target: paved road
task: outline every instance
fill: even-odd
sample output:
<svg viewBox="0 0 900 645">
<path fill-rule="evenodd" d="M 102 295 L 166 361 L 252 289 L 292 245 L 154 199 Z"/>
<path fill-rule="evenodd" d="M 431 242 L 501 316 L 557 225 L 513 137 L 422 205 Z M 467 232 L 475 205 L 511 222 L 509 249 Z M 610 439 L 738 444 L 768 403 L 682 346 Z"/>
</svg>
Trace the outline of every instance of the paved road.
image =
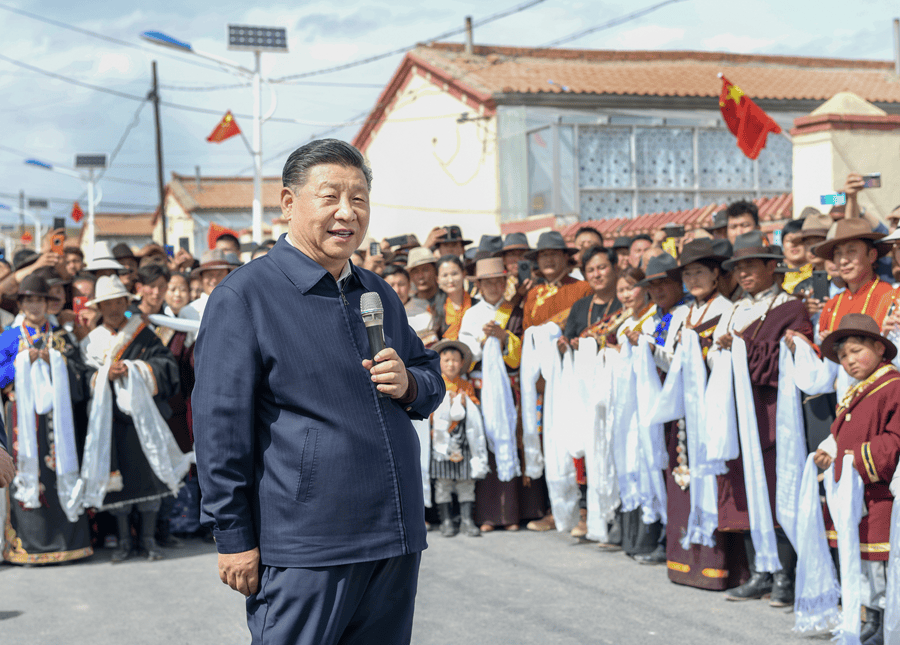
<svg viewBox="0 0 900 645">
<path fill-rule="evenodd" d="M 430 547 L 423 556 L 413 641 L 417 645 L 557 644 L 561 645 L 683 643 L 725 644 L 798 643 L 808 640 L 792 635 L 793 615 L 771 607 L 765 602 L 729 603 L 720 594 L 669 584 L 663 567 L 640 566 L 620 554 L 609 554 L 555 533 L 495 532 L 476 539 L 460 536 L 450 539 L 429 533 Z M 131 561 L 115 566 L 109 564 L 109 551 L 100 551 L 91 561 L 58 566 L 29 568 L 0 565 L 0 643 L 20 645 L 109 645 L 248 644 L 242 598 L 217 580 L 213 547 L 194 540 L 185 549 L 167 552 L 169 558 L 161 562 Z"/>
</svg>

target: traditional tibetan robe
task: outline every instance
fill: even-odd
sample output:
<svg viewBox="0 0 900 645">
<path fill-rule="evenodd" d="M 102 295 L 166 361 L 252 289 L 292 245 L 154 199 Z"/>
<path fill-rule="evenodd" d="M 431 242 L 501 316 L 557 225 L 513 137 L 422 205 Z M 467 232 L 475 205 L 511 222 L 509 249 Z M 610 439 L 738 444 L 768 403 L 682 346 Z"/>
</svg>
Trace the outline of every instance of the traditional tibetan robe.
<svg viewBox="0 0 900 645">
<path fill-rule="evenodd" d="M 801 333 L 812 341 L 813 329 L 804 303 L 787 295 L 776 285 L 755 296 L 749 295 L 736 303 L 732 312 L 722 317 L 714 335 L 716 339 L 728 331 L 739 331 L 746 344 L 749 373 L 771 510 L 774 518 L 776 506 L 776 411 L 780 342 L 786 330 L 790 329 Z M 728 473 L 719 477 L 719 531 L 744 531 L 750 529 L 742 456 L 727 463 Z"/>
<path fill-rule="evenodd" d="M 4 518 L 5 536 L 3 559 L 16 564 L 49 564 L 85 558 L 93 554 L 87 517 L 81 513 L 73 523 L 68 519 L 60 501 L 57 488 L 57 441 L 67 441 L 57 421 L 60 416 L 55 409 L 45 414 L 35 414 L 32 430 L 36 432 L 36 453 L 40 491 L 38 508 L 30 508 L 15 499 L 17 488 L 15 483 L 10 487 L 9 514 Z M 85 384 L 86 370 L 77 347 L 68 341 L 65 332 L 58 328 L 52 328 L 49 322 L 42 330 L 19 324 L 9 328 L 0 337 L 0 387 L 12 386 L 16 379 L 16 359 L 19 353 L 28 350 L 30 346 L 51 347 L 62 355 L 68 375 L 68 390 L 65 394 L 75 404 L 86 397 Z M 16 400 L 7 399 L 6 409 L 8 444 L 12 458 L 17 460 L 22 438 L 17 405 L 22 393 L 16 392 Z M 75 452 L 75 437 L 70 435 L 68 439 L 70 449 Z M 74 422 L 70 422 L 68 432 L 74 434 Z M 75 467 L 77 472 L 77 455 L 71 455 Z"/>
<path fill-rule="evenodd" d="M 139 316 L 133 316 L 122 329 L 115 333 L 103 325 L 92 331 L 81 343 L 82 352 L 89 367 L 99 371 L 109 360 L 142 362 L 149 368 L 150 382 L 146 384 L 163 419 L 172 417 L 168 401 L 180 388 L 179 367 L 172 353 Z M 147 458 L 132 416 L 121 409 L 116 388 L 112 387 L 112 442 L 110 470 L 121 474 L 121 490 L 107 489 L 101 510 L 106 510 L 161 498 L 173 494 L 173 490 L 157 477 Z M 96 398 L 98 371 L 92 378 L 92 389 Z M 175 469 L 183 475 L 186 469 L 179 464 Z M 139 377 L 129 367 L 129 378 Z"/>
<path fill-rule="evenodd" d="M 458 306 L 449 298 L 446 298 L 444 304 L 444 315 L 440 322 L 440 327 L 439 332 L 441 339 L 458 340 L 460 331 L 460 327 L 465 314 L 473 305 L 479 302 L 478 298 L 473 299 L 468 293 L 464 292 L 462 305 Z"/>
<path fill-rule="evenodd" d="M 819 332 L 823 337 L 828 333 L 838 328 L 841 319 L 848 313 L 862 313 L 870 316 L 881 326 L 894 298 L 894 291 L 890 284 L 877 277 L 874 277 L 857 291 L 852 293 L 847 289 L 826 302 L 821 313 L 819 321 Z"/>
<path fill-rule="evenodd" d="M 832 433 L 836 441 L 838 458 L 834 459 L 834 473 L 836 481 L 841 478 L 843 455 L 849 450 L 854 456 L 853 464 L 864 482 L 864 502 L 868 511 L 860 521 L 859 528 L 861 559 L 866 560 L 887 561 L 890 553 L 889 542 L 893 497 L 888 487 L 896 470 L 900 453 L 900 374 L 892 365 L 883 365 L 867 379 L 853 387 L 845 396 L 838 409 L 838 415 L 832 427 Z M 837 547 L 837 535 L 827 518 L 827 534 L 832 547 Z"/>
<path fill-rule="evenodd" d="M 524 329 L 550 321 L 556 322 L 562 329 L 565 325 L 571 308 L 575 302 L 584 297 L 592 294 L 592 289 L 587 282 L 566 276 L 555 283 L 546 283 L 535 286 L 527 294 L 524 307 Z"/>
<path fill-rule="evenodd" d="M 605 331 L 610 321 L 614 319 L 623 307 L 616 297 L 606 304 L 597 304 L 593 302 L 593 293 L 575 302 L 571 309 L 564 328 L 564 336 L 569 340 L 590 335 L 598 338 L 598 344 L 605 347 Z"/>
</svg>

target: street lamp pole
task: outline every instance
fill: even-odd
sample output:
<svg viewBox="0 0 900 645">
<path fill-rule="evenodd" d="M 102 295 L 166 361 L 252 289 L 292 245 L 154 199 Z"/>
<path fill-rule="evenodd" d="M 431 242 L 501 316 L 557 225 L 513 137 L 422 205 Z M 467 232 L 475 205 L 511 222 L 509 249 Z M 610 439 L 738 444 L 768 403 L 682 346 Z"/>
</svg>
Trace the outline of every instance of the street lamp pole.
<svg viewBox="0 0 900 645">
<path fill-rule="evenodd" d="M 252 78 L 253 100 L 253 116 L 254 120 L 253 137 L 253 164 L 254 168 L 252 214 L 252 239 L 257 243 L 261 243 L 263 239 L 262 176 L 262 122 L 261 99 L 261 50 L 254 50 L 254 73 Z"/>
<path fill-rule="evenodd" d="M 95 246 L 95 216 L 94 193 L 95 185 L 94 168 L 89 168 L 87 179 L 88 195 L 88 211 L 86 227 L 86 236 L 88 248 L 92 254 Z"/>
</svg>

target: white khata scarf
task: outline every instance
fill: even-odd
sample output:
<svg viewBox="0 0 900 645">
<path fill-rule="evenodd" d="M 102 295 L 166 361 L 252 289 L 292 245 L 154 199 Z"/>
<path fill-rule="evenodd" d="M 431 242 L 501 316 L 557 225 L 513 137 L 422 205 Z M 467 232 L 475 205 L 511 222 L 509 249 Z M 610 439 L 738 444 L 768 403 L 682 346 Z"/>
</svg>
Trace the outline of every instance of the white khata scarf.
<svg viewBox="0 0 900 645">
<path fill-rule="evenodd" d="M 640 506 L 639 479 L 639 436 L 637 417 L 636 386 L 637 379 L 633 364 L 634 356 L 630 342 L 623 342 L 617 361 L 613 360 L 608 363 L 618 366 L 612 376 L 615 383 L 615 397 L 611 399 L 612 419 L 613 455 L 618 482 L 622 513 L 632 511 Z"/>
<path fill-rule="evenodd" d="M 431 454 L 431 428 L 429 419 L 424 419 L 412 420 L 412 424 L 418 437 L 420 446 L 420 463 L 422 480 L 424 503 L 427 508 L 431 508 L 431 485 L 430 476 Z"/>
<path fill-rule="evenodd" d="M 778 557 L 774 527 L 768 492 L 767 481 L 762 454 L 757 420 L 748 368 L 746 344 L 740 337 L 735 336 L 732 343 L 732 359 L 735 388 L 735 397 L 746 493 L 752 540 L 756 552 L 755 567 L 758 572 L 773 572 L 783 569 Z"/>
<path fill-rule="evenodd" d="M 36 415 L 45 415 L 53 411 L 53 426 L 57 491 L 61 506 L 69 522 L 75 522 L 82 512 L 81 501 L 83 487 L 80 478 L 74 436 L 74 428 L 69 381 L 66 363 L 59 351 L 49 346 L 49 337 L 47 346 L 50 362 L 39 359 L 31 363 L 28 350 L 20 351 L 15 360 L 15 384 L 18 432 L 17 473 L 15 479 L 15 498 L 27 508 L 40 508 L 40 489 Z M 29 338 L 23 322 L 22 338 Z"/>
<path fill-rule="evenodd" d="M 639 492 L 642 511 L 642 520 L 644 524 L 651 524 L 656 521 L 667 522 L 667 496 L 662 471 L 668 467 L 668 455 L 665 446 L 663 424 L 654 421 L 652 415 L 655 410 L 654 404 L 662 388 L 652 351 L 649 336 L 642 334 L 636 350 L 635 363 L 637 382 L 641 384 L 637 389 L 638 418 L 641 461 L 639 476 Z"/>
<path fill-rule="evenodd" d="M 740 446 L 738 436 L 733 371 L 733 358 L 731 350 L 711 349 L 709 354 L 713 359 L 713 367 L 708 379 L 705 397 L 706 407 L 704 427 L 707 444 L 706 454 L 707 465 L 715 475 L 723 475 L 729 471 L 725 462 L 737 459 L 740 454 Z"/>
<path fill-rule="evenodd" d="M 828 506 L 837 534 L 841 579 L 842 624 L 834 631 L 833 642 L 843 645 L 859 645 L 860 641 L 861 619 L 860 615 L 862 578 L 860 553 L 859 526 L 863 511 L 864 483 L 853 465 L 853 455 L 844 455 L 840 481 L 835 483 L 834 464 L 824 473 L 824 484 Z"/>
<path fill-rule="evenodd" d="M 520 371 L 521 395 L 521 407 L 523 422 L 523 439 L 525 459 L 525 474 L 532 479 L 542 477 L 544 469 L 544 460 L 541 448 L 541 440 L 537 420 L 537 393 L 536 384 L 541 372 L 541 354 L 546 351 L 549 329 L 546 325 L 527 328 L 524 335 Z"/>
<path fill-rule="evenodd" d="M 182 453 L 154 401 L 150 386 L 154 381 L 152 370 L 146 362 L 126 360 L 128 375 L 115 382 L 116 403 L 122 412 L 131 416 L 145 456 L 154 473 L 173 492 L 177 492 L 185 475 L 194 461 L 194 453 Z M 106 359 L 96 373 L 89 415 L 88 429 L 82 466 L 82 478 L 85 484 L 84 507 L 102 508 L 109 483 L 113 413 L 113 398 L 109 380 L 109 369 L 116 355 L 133 337 L 140 328 L 141 317 L 134 317 L 126 324 L 106 354 Z"/>
<path fill-rule="evenodd" d="M 482 411 L 484 419 L 484 429 L 488 444 L 495 457 L 498 479 L 503 482 L 508 482 L 521 474 L 516 438 L 516 429 L 517 413 L 513 395 L 502 354 L 499 338 L 487 337 L 483 350 L 482 367 L 483 374 L 481 395 Z"/>
<path fill-rule="evenodd" d="M 779 371 L 776 411 L 776 517 L 793 546 L 798 549 L 797 526 L 799 515 L 799 500 L 803 469 L 808 452 L 805 437 L 805 430 L 800 393 L 796 385 L 796 369 L 793 355 L 783 338 L 780 342 Z M 794 345 L 806 345 L 801 340 Z"/>
<path fill-rule="evenodd" d="M 617 382 L 616 375 L 621 367 L 618 352 L 610 348 L 603 348 L 597 356 L 593 380 L 594 386 L 591 390 L 593 409 L 593 432 L 588 434 L 588 443 L 585 450 L 585 462 L 587 479 L 590 483 L 587 494 L 587 539 L 608 542 L 608 524 L 615 516 L 616 509 L 619 504 L 619 494 L 614 457 L 614 439 L 613 430 L 615 423 L 613 403 L 617 395 L 616 388 Z M 589 339 L 582 339 L 579 344 L 579 352 L 583 348 L 582 344 Z M 587 346 L 592 348 L 596 345 L 595 341 Z"/>
<path fill-rule="evenodd" d="M 466 437 L 470 453 L 470 470 L 472 479 L 483 479 L 489 471 L 488 463 L 487 448 L 482 417 L 479 408 L 464 392 L 454 393 L 447 391 L 442 402 L 432 416 L 433 444 L 433 454 L 437 459 L 444 460 L 449 459 L 450 427 L 453 421 L 465 420 Z"/>
<path fill-rule="evenodd" d="M 819 493 L 818 468 L 813 461 L 814 455 L 810 454 L 807 458 L 802 478 L 796 528 L 797 561 L 794 605 L 795 619 L 794 631 L 801 633 L 816 632 L 833 629 L 841 621 L 838 606 L 840 599 L 840 587 L 826 537 L 822 507 Z"/>
</svg>

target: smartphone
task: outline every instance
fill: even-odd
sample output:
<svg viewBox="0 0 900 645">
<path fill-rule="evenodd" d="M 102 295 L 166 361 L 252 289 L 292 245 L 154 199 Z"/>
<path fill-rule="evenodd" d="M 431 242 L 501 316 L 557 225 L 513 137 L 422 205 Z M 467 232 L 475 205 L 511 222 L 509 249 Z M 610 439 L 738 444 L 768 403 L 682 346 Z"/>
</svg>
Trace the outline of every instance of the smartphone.
<svg viewBox="0 0 900 645">
<path fill-rule="evenodd" d="M 668 238 L 682 238 L 685 234 L 685 228 L 683 225 L 667 224 L 663 228 Z"/>
<path fill-rule="evenodd" d="M 74 296 L 72 300 L 73 302 L 73 311 L 76 315 L 86 308 L 86 303 L 88 302 L 89 298 L 85 296 Z"/>
<path fill-rule="evenodd" d="M 521 284 L 525 281 L 531 278 L 533 271 L 533 263 L 528 260 L 519 260 L 517 266 L 517 276 L 519 284 Z"/>
<path fill-rule="evenodd" d="M 179 247 L 184 250 L 189 252 L 189 238 L 187 237 L 180 237 L 179 240 Z"/>
<path fill-rule="evenodd" d="M 830 297 L 830 288 L 827 271 L 819 270 L 814 270 L 812 277 L 812 294 L 814 298 L 823 302 L 827 301 Z"/>
<path fill-rule="evenodd" d="M 378 256 L 382 254 L 380 244 L 377 242 L 371 242 L 369 248 L 368 252 L 369 256 Z"/>
<path fill-rule="evenodd" d="M 833 194 L 829 194 L 821 195 L 820 200 L 821 205 L 830 205 L 841 206 L 846 204 L 846 193 L 835 193 Z"/>
<path fill-rule="evenodd" d="M 881 172 L 877 173 L 873 173 L 867 174 L 862 177 L 864 184 L 864 188 L 876 188 L 881 187 Z"/>
<path fill-rule="evenodd" d="M 174 257 L 174 247 L 171 245 L 165 245 L 164 247 L 167 257 L 172 258 Z"/>
<path fill-rule="evenodd" d="M 66 223 L 65 218 L 61 217 L 55 217 L 53 221 L 53 230 L 62 229 L 66 229 Z"/>
<path fill-rule="evenodd" d="M 56 233 L 51 238 L 50 250 L 55 253 L 59 255 L 64 255 L 65 235 L 64 233 Z"/>
<path fill-rule="evenodd" d="M 408 235 L 400 235 L 402 236 L 397 236 L 385 239 L 390 247 L 398 246 L 402 246 L 408 242 Z"/>
</svg>

